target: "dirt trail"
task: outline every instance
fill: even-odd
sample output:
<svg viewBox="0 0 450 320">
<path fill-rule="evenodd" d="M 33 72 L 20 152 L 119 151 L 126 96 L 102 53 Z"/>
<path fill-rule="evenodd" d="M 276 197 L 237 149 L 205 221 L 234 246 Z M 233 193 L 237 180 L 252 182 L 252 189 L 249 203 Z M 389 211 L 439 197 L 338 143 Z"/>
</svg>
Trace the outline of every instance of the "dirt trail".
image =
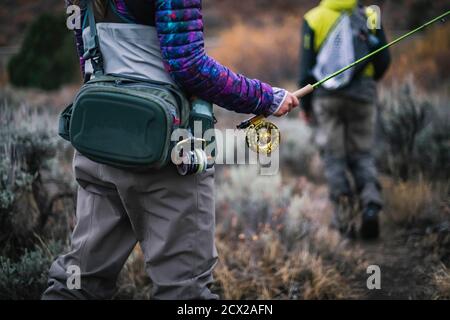
<svg viewBox="0 0 450 320">
<path fill-rule="evenodd" d="M 349 244 L 349 246 L 362 251 L 363 258 L 368 265 L 378 265 L 381 270 L 381 290 L 368 290 L 366 284 L 369 274 L 363 274 L 354 278 L 351 285 L 362 292 L 366 299 L 387 299 L 391 300 L 400 299 L 429 299 L 431 293 L 435 291 L 429 275 L 431 270 L 430 262 L 426 258 L 425 253 L 406 240 L 408 238 L 400 231 L 395 231 L 384 228 L 380 239 L 375 242 L 367 242 L 357 241 Z"/>
<path fill-rule="evenodd" d="M 431 278 L 434 268 L 439 263 L 433 257 L 432 252 L 426 252 L 423 246 L 418 245 L 424 235 L 417 234 L 412 230 L 408 230 L 388 222 L 382 214 L 381 225 L 381 236 L 377 241 L 367 242 L 360 239 L 356 240 L 348 240 L 342 249 L 354 253 L 354 257 L 359 257 L 357 264 L 351 263 L 344 263 L 345 267 L 340 270 L 359 298 L 368 299 L 431 299 L 436 290 Z M 331 219 L 333 209 L 328 201 L 327 188 L 324 184 L 307 181 L 305 189 L 309 189 L 311 200 L 308 205 L 313 213 L 322 212 L 321 216 L 313 214 L 317 220 L 316 223 L 327 224 Z M 381 290 L 368 290 L 367 285 L 367 280 L 370 275 L 365 272 L 369 265 L 378 265 L 381 270 Z M 328 261 L 333 264 L 342 264 L 335 261 Z M 305 184 L 304 180 L 299 179 L 299 183 Z"/>
</svg>

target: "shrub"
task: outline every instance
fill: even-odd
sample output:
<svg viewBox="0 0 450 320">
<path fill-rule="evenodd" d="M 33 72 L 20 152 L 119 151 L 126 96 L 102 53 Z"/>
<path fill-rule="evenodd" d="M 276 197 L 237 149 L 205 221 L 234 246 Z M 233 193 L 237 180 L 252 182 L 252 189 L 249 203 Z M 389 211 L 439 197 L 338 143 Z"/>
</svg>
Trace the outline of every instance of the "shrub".
<svg viewBox="0 0 450 320">
<path fill-rule="evenodd" d="M 8 64 L 8 71 L 11 83 L 16 86 L 23 87 L 33 87 L 48 90 L 57 89 L 63 84 L 73 81 L 76 74 L 76 70 L 77 61 L 72 34 L 65 28 L 65 16 L 55 16 L 47 14 L 42 14 L 35 22 L 31 24 L 25 36 L 20 52 L 16 55 L 12 57 Z"/>
<path fill-rule="evenodd" d="M 32 250 L 27 250 L 16 262 L 7 257 L 0 256 L 0 300 L 22 300 L 39 299 L 47 286 L 47 272 L 55 256 L 63 250 L 63 245 L 58 242 L 52 242 L 44 246 L 38 246 Z"/>
<path fill-rule="evenodd" d="M 0 254 L 5 254 L 11 257 L 15 257 L 34 244 L 34 233 L 43 231 L 48 219 L 54 212 L 54 204 L 64 197 L 73 198 L 73 190 L 71 185 L 66 183 L 59 169 L 59 165 L 51 162 L 57 157 L 59 149 L 55 130 L 51 123 L 56 123 L 55 119 L 47 113 L 42 112 L 37 109 L 6 103 L 0 103 L 0 241 L 2 245 Z M 59 239 L 65 240 L 69 230 L 65 229 L 65 234 L 59 233 Z"/>
<path fill-rule="evenodd" d="M 232 232 L 235 234 L 243 233 L 247 236 L 255 235 L 262 231 L 268 225 L 272 227 L 281 222 L 278 218 L 281 218 L 280 214 L 285 211 L 292 193 L 292 185 L 282 184 L 282 180 L 280 175 L 268 176 L 260 176 L 255 166 L 240 166 L 242 167 L 225 168 L 224 178 L 220 186 L 220 190 L 217 194 L 217 198 L 216 205 L 220 214 L 222 232 L 225 234 Z"/>
<path fill-rule="evenodd" d="M 416 93 L 414 85 L 409 82 L 398 89 L 386 94 L 383 100 L 380 121 L 381 142 L 382 147 L 379 151 L 379 162 L 386 173 L 404 180 L 415 178 L 422 175 L 431 179 L 446 180 L 450 177 L 450 146 L 448 142 L 450 138 L 450 125 L 448 121 L 450 114 L 449 106 L 441 106 L 429 98 L 420 98 Z"/>
<path fill-rule="evenodd" d="M 15 126 L 15 118 L 13 109 L 2 105 L 1 110 L 2 124 L 4 124 L 0 129 L 0 152 L 1 156 L 0 167 L 0 227 L 3 243 L 14 242 L 24 240 L 27 244 L 30 234 L 38 227 L 40 220 L 40 208 L 38 202 L 33 193 L 33 185 L 36 187 L 39 182 L 39 171 L 44 160 L 54 155 L 55 147 L 49 134 L 45 131 L 30 133 L 32 132 L 22 131 Z"/>
<path fill-rule="evenodd" d="M 442 217 L 439 216 L 439 200 L 438 193 L 429 182 L 423 180 L 415 181 L 394 181 L 390 179 L 383 179 L 383 186 L 386 192 L 384 192 L 386 204 L 386 214 L 388 221 L 403 227 L 416 227 L 420 225 L 431 225 L 442 220 Z"/>
<path fill-rule="evenodd" d="M 19 96 L 0 90 L 0 172 L 0 299 L 39 299 L 47 284 L 47 272 L 55 255 L 61 252 L 71 227 L 63 219 L 70 221 L 70 203 L 62 210 L 67 216 L 58 211 L 59 197 L 69 197 L 73 208 L 73 189 L 66 181 L 59 169 L 61 163 L 56 163 L 60 154 L 66 152 L 58 143 L 55 127 L 56 119 L 46 111 L 38 108 L 32 108 L 21 104 Z M 52 225 L 48 233 L 44 227 L 50 227 L 49 220 L 57 220 L 59 225 Z M 42 238 L 35 235 L 39 234 Z"/>
</svg>

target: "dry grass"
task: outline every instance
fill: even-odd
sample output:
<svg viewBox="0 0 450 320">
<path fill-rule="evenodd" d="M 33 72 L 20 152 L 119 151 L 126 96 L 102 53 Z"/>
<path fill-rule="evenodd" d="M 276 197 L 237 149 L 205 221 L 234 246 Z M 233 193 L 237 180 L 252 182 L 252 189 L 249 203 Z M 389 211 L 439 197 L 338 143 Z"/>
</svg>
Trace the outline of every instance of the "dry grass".
<svg viewBox="0 0 450 320">
<path fill-rule="evenodd" d="M 224 299 L 351 299 L 361 297 L 361 292 L 352 285 L 352 274 L 364 274 L 362 254 L 357 248 L 347 246 L 338 233 L 327 228 L 329 215 L 323 213 L 329 211 L 326 188 L 316 186 L 305 178 L 284 181 L 281 176 L 267 177 L 258 177 L 248 168 L 233 168 L 225 171 L 218 185 L 218 225 L 217 246 L 220 260 L 215 272 L 215 282 L 212 289 Z M 145 274 L 142 252 L 137 248 L 129 260 L 121 276 L 117 298 L 146 298 L 151 287 L 150 283 Z M 270 186 L 283 186 L 285 195 L 264 192 Z M 271 206 L 258 208 L 257 204 L 263 202 Z M 242 180 L 254 182 L 244 188 Z M 234 206 L 223 205 L 232 202 Z M 247 201 L 250 205 L 244 205 Z"/>
<path fill-rule="evenodd" d="M 261 234 L 245 240 L 226 238 L 217 238 L 217 245 L 220 255 L 220 261 L 215 271 L 215 282 L 212 290 L 219 293 L 222 299 L 353 299 L 358 297 L 358 292 L 351 288 L 348 282 L 336 267 L 340 263 L 332 263 L 314 251 L 315 249 L 305 244 L 289 251 L 276 232 L 269 230 Z M 137 246 L 128 260 L 119 278 L 118 285 L 119 289 L 114 299 L 150 299 L 151 283 L 145 272 L 142 250 Z M 330 250 L 336 250 L 340 242 L 337 235 L 332 232 L 321 230 L 314 238 L 323 244 L 316 247 L 323 248 L 327 245 Z"/>
<path fill-rule="evenodd" d="M 433 278 L 433 282 L 437 289 L 437 293 L 436 293 L 434 298 L 437 299 L 441 299 L 450 300 L 450 270 L 444 265 L 443 265 L 434 273 Z"/>
<path fill-rule="evenodd" d="M 289 252 L 274 232 L 268 232 L 255 239 L 238 242 L 230 246 L 230 240 L 220 239 L 217 244 L 222 257 L 215 273 L 216 281 L 223 298 L 228 299 L 337 299 L 354 298 L 355 294 L 349 287 L 345 280 L 334 266 L 324 262 L 320 255 L 314 253 L 306 246 Z"/>
<path fill-rule="evenodd" d="M 385 178 L 383 182 L 386 205 L 386 216 L 389 221 L 397 225 L 406 226 L 412 226 L 425 221 L 433 220 L 434 216 L 439 213 L 439 199 L 440 192 L 436 192 L 437 187 L 430 182 L 420 179 L 417 181 L 395 181 Z"/>
<path fill-rule="evenodd" d="M 136 299 L 140 300 L 145 299 L 150 299 L 151 293 L 151 282 L 145 271 L 145 264 L 142 251 L 139 245 L 137 245 L 128 259 L 119 277 L 118 284 L 118 290 L 115 295 L 115 299 Z"/>
<path fill-rule="evenodd" d="M 349 275 L 361 272 L 360 267 L 363 263 L 360 252 L 354 248 L 348 248 L 338 233 L 328 228 L 331 211 L 328 200 L 328 193 L 325 187 L 316 185 L 303 176 L 299 178 L 278 176 L 266 177 L 257 176 L 250 168 L 235 167 L 225 170 L 224 175 L 219 178 L 217 197 L 218 231 L 217 245 L 220 256 L 220 262 L 215 273 L 217 289 L 224 299 L 336 299 L 355 298 L 361 294 L 355 290 L 344 274 Z M 244 186 L 240 181 L 252 181 Z M 266 192 L 275 189 L 279 192 Z"/>
</svg>

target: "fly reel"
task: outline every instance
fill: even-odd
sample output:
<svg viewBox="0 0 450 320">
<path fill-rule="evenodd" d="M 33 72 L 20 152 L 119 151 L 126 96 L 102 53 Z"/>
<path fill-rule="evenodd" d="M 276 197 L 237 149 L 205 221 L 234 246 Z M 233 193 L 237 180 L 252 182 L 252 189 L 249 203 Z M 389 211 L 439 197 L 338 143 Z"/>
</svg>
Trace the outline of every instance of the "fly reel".
<svg viewBox="0 0 450 320">
<path fill-rule="evenodd" d="M 247 127 L 246 136 L 246 142 L 248 147 L 254 152 L 269 155 L 274 151 L 278 149 L 280 144 L 281 139 L 280 130 L 274 123 L 267 121 L 263 119 L 258 120 L 253 122 Z"/>
</svg>

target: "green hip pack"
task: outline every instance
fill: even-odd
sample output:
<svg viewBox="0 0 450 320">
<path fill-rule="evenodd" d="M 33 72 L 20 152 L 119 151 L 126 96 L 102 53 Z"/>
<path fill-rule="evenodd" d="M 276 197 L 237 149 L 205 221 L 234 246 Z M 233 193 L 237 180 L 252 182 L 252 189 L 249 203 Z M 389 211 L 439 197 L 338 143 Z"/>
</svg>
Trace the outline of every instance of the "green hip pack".
<svg viewBox="0 0 450 320">
<path fill-rule="evenodd" d="M 170 160 L 171 136 L 174 129 L 181 128 L 187 128 L 189 124 L 190 105 L 184 95 L 171 85 L 154 81 L 133 79 L 126 77 L 108 75 L 96 77 L 85 84 L 78 93 L 73 104 L 64 110 L 60 117 L 59 134 L 65 139 L 71 142 L 77 151 L 94 161 L 118 167 L 129 168 L 143 167 L 148 168 L 163 168 Z"/>
</svg>

